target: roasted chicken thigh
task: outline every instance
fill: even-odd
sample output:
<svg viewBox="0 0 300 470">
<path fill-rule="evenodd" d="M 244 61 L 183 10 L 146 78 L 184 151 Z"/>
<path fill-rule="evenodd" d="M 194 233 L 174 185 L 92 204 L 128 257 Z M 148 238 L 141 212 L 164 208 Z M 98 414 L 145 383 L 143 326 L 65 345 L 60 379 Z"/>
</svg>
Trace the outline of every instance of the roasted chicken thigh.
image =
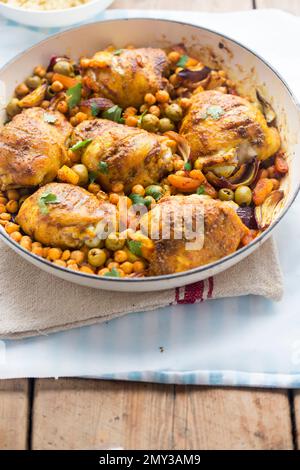
<svg viewBox="0 0 300 470">
<path fill-rule="evenodd" d="M 113 182 L 120 182 L 124 183 L 125 192 L 129 192 L 133 184 L 141 184 L 145 186 L 158 181 L 170 171 L 172 171 L 172 151 L 168 144 L 168 138 L 150 133 L 144 130 L 127 126 L 103 119 L 97 119 L 90 121 L 85 121 L 76 127 L 71 140 L 74 142 L 82 140 L 93 139 L 91 143 L 84 149 L 82 160 L 90 172 L 97 174 L 97 178 L 105 190 L 111 190 Z"/>
<path fill-rule="evenodd" d="M 233 208 L 226 203 L 203 196 L 192 195 L 188 196 L 179 195 L 166 197 L 142 218 L 141 227 L 144 233 L 153 233 L 159 228 L 157 234 L 153 252 L 149 259 L 149 275 L 162 275 L 185 271 L 200 266 L 216 261 L 236 251 L 244 235 L 249 232 Z M 193 241 L 192 230 L 188 237 L 184 229 L 190 225 L 199 238 L 198 245 L 188 245 Z M 166 223 L 170 219 L 170 236 L 167 236 Z M 198 227 L 196 222 L 197 214 L 196 210 L 200 216 L 200 222 Z M 180 227 L 182 230 L 182 237 L 178 237 Z M 190 211 L 185 210 L 190 206 Z M 189 214 L 192 216 L 189 221 Z"/>
<path fill-rule="evenodd" d="M 144 101 L 144 97 L 146 93 L 154 93 L 160 89 L 165 88 L 166 84 L 164 77 L 168 67 L 168 63 L 166 54 L 162 49 L 148 48 L 141 48 L 139 49 L 125 49 L 118 51 L 118 54 L 113 52 L 103 51 L 96 53 L 94 57 L 87 61 L 85 58 L 85 76 L 89 87 L 102 96 L 110 99 L 123 108 L 130 106 L 140 107 Z"/>
<path fill-rule="evenodd" d="M 242 97 L 211 90 L 195 93 L 192 97 L 192 104 L 182 123 L 180 131 L 191 147 L 191 155 L 192 161 L 199 157 L 205 165 L 230 161 L 236 157 L 240 148 L 244 154 L 248 152 L 249 157 L 253 158 L 256 154 L 261 161 L 273 155 L 280 148 L 280 138 L 276 127 L 269 127 L 264 116 L 257 106 Z"/>
<path fill-rule="evenodd" d="M 64 164 L 67 155 L 66 142 L 72 131 L 72 126 L 61 113 L 55 111 L 47 112 L 41 108 L 30 108 L 17 115 L 6 125 L 0 129 L 0 189 L 3 190 L 10 188 L 31 187 L 41 185 L 50 182 L 54 180 L 60 167 Z"/>
<path fill-rule="evenodd" d="M 97 225 L 100 221 L 107 222 L 114 216 L 114 206 L 106 202 L 101 202 L 97 197 L 81 187 L 68 184 L 58 183 L 50 183 L 41 188 L 25 200 L 17 216 L 16 221 L 20 225 L 24 232 L 43 244 L 63 248 L 78 248 L 82 246 L 85 240 L 95 237 L 95 230 Z"/>
</svg>

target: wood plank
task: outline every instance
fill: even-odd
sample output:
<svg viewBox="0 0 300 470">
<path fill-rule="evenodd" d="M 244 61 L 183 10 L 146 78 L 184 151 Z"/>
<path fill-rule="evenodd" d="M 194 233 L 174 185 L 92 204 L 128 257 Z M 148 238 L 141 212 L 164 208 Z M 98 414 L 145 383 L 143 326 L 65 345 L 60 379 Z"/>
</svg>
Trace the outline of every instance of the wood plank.
<svg viewBox="0 0 300 470">
<path fill-rule="evenodd" d="M 284 10 L 297 15 L 300 15 L 300 4 L 299 0 L 256 0 L 256 8 L 272 8 Z"/>
<path fill-rule="evenodd" d="M 252 9 L 252 0 L 211 0 L 207 1 L 199 0 L 185 0 L 184 2 L 181 0 L 115 0 L 110 8 L 117 8 L 124 9 L 128 8 L 141 9 L 160 9 L 183 10 L 208 11 L 232 11 Z"/>
<path fill-rule="evenodd" d="M 295 427 L 294 432 L 295 436 L 295 443 L 297 447 L 298 451 L 300 448 L 300 390 L 295 390 L 294 393 L 294 410 L 291 411 L 294 413 L 294 418 L 295 422 L 294 423 Z"/>
<path fill-rule="evenodd" d="M 172 434 L 173 386 L 136 383 L 110 382 L 95 380 L 62 379 L 58 380 L 36 380 L 35 397 L 33 411 L 33 437 L 32 441 L 33 449 L 110 449 L 114 448 L 133 449 L 167 449 L 172 447 Z"/>
<path fill-rule="evenodd" d="M 189 386 L 190 387 L 176 387 L 174 415 L 174 441 L 178 449 L 188 449 L 249 450 L 293 449 L 288 398 L 285 391 L 226 389 L 201 389 Z"/>
<path fill-rule="evenodd" d="M 16 380 L 0 380 L 0 450 L 25 450 L 27 447 L 28 429 L 29 417 L 29 381 L 26 379 L 20 379 Z"/>
</svg>

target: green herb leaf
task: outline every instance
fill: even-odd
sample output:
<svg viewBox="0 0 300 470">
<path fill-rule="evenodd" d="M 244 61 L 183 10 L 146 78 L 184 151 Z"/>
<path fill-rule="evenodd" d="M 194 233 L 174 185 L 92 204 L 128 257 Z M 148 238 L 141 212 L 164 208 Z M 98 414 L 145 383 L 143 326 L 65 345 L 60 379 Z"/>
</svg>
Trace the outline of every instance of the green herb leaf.
<svg viewBox="0 0 300 470">
<path fill-rule="evenodd" d="M 69 149 L 74 152 L 85 147 L 90 144 L 93 140 L 94 139 L 89 139 L 81 141 L 78 142 Z"/>
<path fill-rule="evenodd" d="M 74 86 L 70 88 L 66 91 L 66 94 L 68 98 L 68 105 L 70 109 L 72 109 L 79 104 L 79 103 L 81 99 L 82 84 L 80 83 L 79 83 Z"/>
<path fill-rule="evenodd" d="M 123 110 L 117 105 L 115 105 L 110 108 L 102 113 L 102 117 L 109 120 L 120 123 L 122 120 L 122 114 Z"/>
<path fill-rule="evenodd" d="M 139 257 L 142 256 L 142 250 L 141 252 L 142 247 L 142 243 L 141 241 L 129 240 L 128 239 L 127 244 L 129 249 L 131 253 L 135 254 L 134 255 Z"/>
<path fill-rule="evenodd" d="M 147 109 L 139 116 L 138 121 L 138 123 L 137 123 L 139 127 L 143 124 L 142 123 L 144 116 L 148 113 L 148 109 Z"/>
<path fill-rule="evenodd" d="M 91 106 L 91 113 L 93 117 L 97 117 L 99 113 L 100 109 L 98 105 L 96 103 L 92 103 Z"/>
<path fill-rule="evenodd" d="M 152 197 L 157 201 L 163 196 L 162 189 L 160 186 L 156 185 L 151 185 L 147 187 L 145 193 L 147 196 L 151 196 Z"/>
<path fill-rule="evenodd" d="M 189 56 L 185 55 L 182 55 L 178 61 L 176 65 L 179 67 L 183 67 L 183 68 L 185 67 L 188 60 L 189 60 Z"/>
<path fill-rule="evenodd" d="M 98 176 L 98 173 L 96 172 L 91 171 L 93 172 L 89 172 L 89 183 L 94 183 L 96 180 Z"/>
<path fill-rule="evenodd" d="M 124 50 L 125 49 L 120 48 L 122 49 L 118 49 L 113 52 L 113 55 L 119 56 Z"/>
<path fill-rule="evenodd" d="M 192 166 L 190 162 L 186 162 L 184 166 L 184 170 L 189 171 L 193 170 L 192 169 Z"/>
<path fill-rule="evenodd" d="M 108 164 L 105 162 L 101 161 L 98 166 L 101 173 L 103 174 L 107 174 L 109 173 Z"/>
<path fill-rule="evenodd" d="M 205 193 L 205 188 L 203 186 L 199 186 L 196 192 L 198 196 L 199 195 L 204 195 Z"/>
<path fill-rule="evenodd" d="M 151 204 L 151 200 L 148 200 L 141 196 L 142 195 L 134 194 L 130 194 L 129 197 L 132 201 L 134 206 L 135 205 L 146 205 L 144 206 L 149 207 Z"/>
<path fill-rule="evenodd" d="M 41 213 L 45 215 L 48 214 L 49 211 L 47 205 L 49 204 L 53 204 L 61 202 L 58 200 L 56 195 L 52 193 L 44 193 L 39 199 L 38 203 Z"/>
<path fill-rule="evenodd" d="M 118 271 L 114 266 L 110 271 L 104 274 L 105 277 L 114 277 L 118 278 L 120 277 L 120 273 Z"/>
<path fill-rule="evenodd" d="M 206 113 L 206 114 L 212 118 L 212 119 L 217 120 L 224 114 L 224 110 L 222 107 L 218 106 L 211 106 L 207 108 Z"/>
<path fill-rule="evenodd" d="M 56 123 L 57 119 L 57 117 L 53 115 L 48 113 L 44 113 L 44 121 L 50 124 L 52 124 Z"/>
</svg>

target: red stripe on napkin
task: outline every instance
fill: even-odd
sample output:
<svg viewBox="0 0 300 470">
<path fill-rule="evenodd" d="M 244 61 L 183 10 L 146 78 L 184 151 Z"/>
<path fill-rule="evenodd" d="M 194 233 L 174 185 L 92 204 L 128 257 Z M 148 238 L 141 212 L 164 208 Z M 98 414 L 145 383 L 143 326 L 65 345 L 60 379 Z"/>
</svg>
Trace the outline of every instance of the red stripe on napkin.
<svg viewBox="0 0 300 470">
<path fill-rule="evenodd" d="M 207 299 L 211 299 L 213 296 L 214 281 L 212 276 L 206 281 L 201 281 L 184 287 L 176 288 L 175 293 L 175 304 L 193 304 L 205 300 L 203 296 L 205 287 L 205 282 L 208 282 Z"/>
</svg>

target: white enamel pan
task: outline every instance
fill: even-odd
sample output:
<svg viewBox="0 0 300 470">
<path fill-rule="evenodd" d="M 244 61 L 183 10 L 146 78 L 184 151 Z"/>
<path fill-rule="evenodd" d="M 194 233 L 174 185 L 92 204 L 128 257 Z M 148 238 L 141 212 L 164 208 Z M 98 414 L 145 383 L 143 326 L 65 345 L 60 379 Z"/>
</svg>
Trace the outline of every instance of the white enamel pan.
<svg viewBox="0 0 300 470">
<path fill-rule="evenodd" d="M 48 64 L 50 57 L 54 55 L 68 55 L 75 59 L 85 54 L 90 55 L 110 44 L 114 44 L 118 49 L 130 43 L 137 46 L 165 47 L 172 44 L 184 43 L 190 52 L 199 57 L 210 66 L 220 66 L 228 72 L 230 78 L 238 81 L 241 93 L 254 94 L 258 88 L 267 100 L 271 102 L 275 110 L 284 148 L 287 152 L 290 171 L 284 182 L 286 196 L 283 207 L 273 224 L 251 244 L 214 263 L 177 274 L 136 279 L 104 278 L 68 270 L 57 266 L 25 250 L 12 240 L 1 227 L 0 236 L 14 251 L 31 263 L 49 273 L 78 284 L 113 291 L 156 291 L 186 285 L 207 278 L 227 269 L 248 256 L 266 241 L 291 206 L 299 190 L 300 174 L 300 150 L 299 146 L 300 126 L 299 106 L 285 82 L 271 66 L 246 47 L 229 38 L 207 29 L 189 24 L 173 21 L 153 19 L 118 19 L 89 24 L 55 35 L 41 42 L 15 58 L 0 71 L 0 83 L 5 84 L 6 102 L 12 96 L 15 86 L 31 73 L 36 64 Z M 5 112 L 1 110 L 0 123 L 4 122 Z"/>
</svg>

